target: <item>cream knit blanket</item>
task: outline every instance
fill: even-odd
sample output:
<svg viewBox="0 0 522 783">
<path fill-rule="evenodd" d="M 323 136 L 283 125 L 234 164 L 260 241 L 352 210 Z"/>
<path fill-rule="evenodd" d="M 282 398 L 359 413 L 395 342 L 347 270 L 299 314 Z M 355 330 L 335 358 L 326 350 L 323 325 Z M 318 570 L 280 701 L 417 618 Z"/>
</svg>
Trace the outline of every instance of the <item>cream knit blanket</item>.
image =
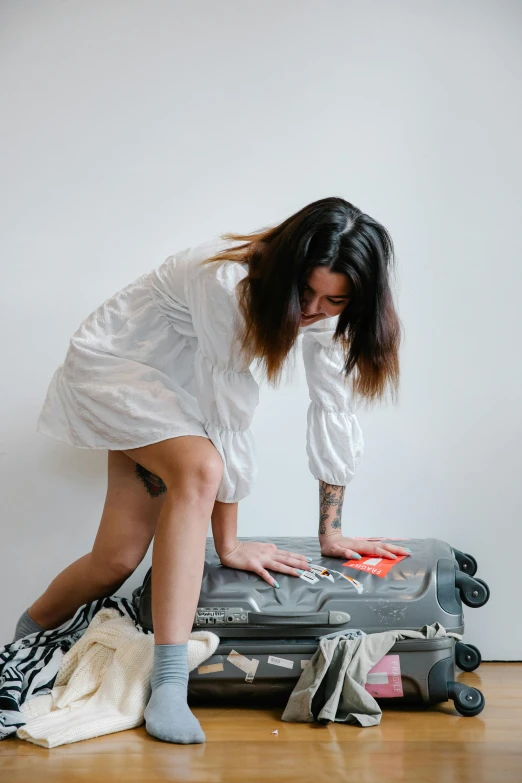
<svg viewBox="0 0 522 783">
<path fill-rule="evenodd" d="M 122 617 L 116 609 L 102 609 L 93 618 L 84 634 L 63 657 L 52 692 L 26 701 L 21 708 L 27 723 L 18 729 L 17 736 L 41 746 L 49 748 L 135 727 L 142 723 L 144 710 L 150 694 L 150 677 L 153 663 L 154 635 L 140 632 L 129 617 Z M 188 644 L 188 667 L 190 672 L 213 654 L 220 640 L 212 632 L 192 632 Z"/>
</svg>

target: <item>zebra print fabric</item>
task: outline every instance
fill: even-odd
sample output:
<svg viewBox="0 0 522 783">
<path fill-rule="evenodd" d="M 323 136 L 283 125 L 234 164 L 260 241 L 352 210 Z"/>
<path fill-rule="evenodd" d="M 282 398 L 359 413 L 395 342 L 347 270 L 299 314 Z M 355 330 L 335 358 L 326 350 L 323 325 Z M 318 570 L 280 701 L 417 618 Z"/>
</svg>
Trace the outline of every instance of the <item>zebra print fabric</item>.
<svg viewBox="0 0 522 783">
<path fill-rule="evenodd" d="M 55 630 L 34 633 L 0 648 L 0 740 L 14 734 L 20 726 L 26 723 L 20 707 L 26 700 L 36 696 L 48 694 L 52 690 L 63 656 L 83 634 L 95 614 L 103 608 L 116 608 L 122 616 L 129 616 L 140 630 L 144 630 L 139 623 L 135 609 L 131 600 L 114 596 L 97 600 L 85 605 L 78 610 L 72 619 Z"/>
</svg>

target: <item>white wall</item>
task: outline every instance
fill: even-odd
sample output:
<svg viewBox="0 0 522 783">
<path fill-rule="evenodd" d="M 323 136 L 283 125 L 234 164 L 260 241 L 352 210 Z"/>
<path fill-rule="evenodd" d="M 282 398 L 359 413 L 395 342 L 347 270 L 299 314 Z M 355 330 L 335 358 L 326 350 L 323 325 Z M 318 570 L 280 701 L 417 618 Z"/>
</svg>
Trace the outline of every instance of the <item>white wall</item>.
<svg viewBox="0 0 522 783">
<path fill-rule="evenodd" d="M 0 10 L 0 75 L 2 95 L 2 372 L 2 576 L 10 601 L 2 600 L 0 639 L 9 641 L 15 620 L 61 568 L 90 549 L 104 501 L 107 452 L 79 450 L 36 433 L 35 424 L 50 379 L 79 323 L 103 300 L 178 249 L 228 230 L 248 231 L 283 218 L 315 199 L 340 194 L 385 223 L 395 239 L 399 261 L 399 303 L 406 336 L 402 358 L 402 392 L 399 406 L 363 413 L 367 456 L 345 499 L 345 531 L 358 535 L 436 536 L 474 554 L 493 592 L 489 605 L 467 615 L 468 639 L 478 644 L 486 658 L 522 658 L 522 626 L 513 622 L 519 595 L 521 480 L 520 250 L 520 153 L 521 3 L 450 0 L 383 2 L 273 0 L 212 2 L 4 0 Z M 240 510 L 242 534 L 314 534 L 317 526 L 317 486 L 308 472 L 304 446 L 307 394 L 301 373 L 292 385 L 264 393 L 254 427 L 260 453 L 260 479 Z M 137 585 L 149 560 L 128 583 Z"/>
</svg>

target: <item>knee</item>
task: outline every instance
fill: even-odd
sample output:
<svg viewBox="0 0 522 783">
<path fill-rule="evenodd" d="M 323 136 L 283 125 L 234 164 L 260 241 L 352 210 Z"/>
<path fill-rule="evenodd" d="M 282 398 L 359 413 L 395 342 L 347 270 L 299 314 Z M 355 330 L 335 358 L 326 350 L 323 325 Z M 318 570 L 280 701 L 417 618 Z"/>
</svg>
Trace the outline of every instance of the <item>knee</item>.
<svg viewBox="0 0 522 783">
<path fill-rule="evenodd" d="M 192 476 L 197 486 L 204 492 L 208 491 L 212 493 L 216 494 L 222 480 L 224 469 L 223 462 L 217 450 L 206 455 L 205 458 L 197 463 L 192 471 Z"/>
<path fill-rule="evenodd" d="M 172 476 L 172 484 L 185 495 L 193 499 L 205 502 L 214 502 L 222 480 L 224 468 L 222 460 L 218 452 L 205 454 L 205 457 L 185 466 L 182 471 Z M 169 486 L 168 478 L 165 483 Z"/>
</svg>

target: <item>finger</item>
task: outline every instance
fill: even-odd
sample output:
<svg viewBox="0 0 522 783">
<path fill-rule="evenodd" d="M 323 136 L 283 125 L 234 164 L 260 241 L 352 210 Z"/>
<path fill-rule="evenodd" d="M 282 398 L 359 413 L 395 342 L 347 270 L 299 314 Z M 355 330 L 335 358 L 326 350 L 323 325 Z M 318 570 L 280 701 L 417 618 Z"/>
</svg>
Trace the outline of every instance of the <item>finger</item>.
<svg viewBox="0 0 522 783">
<path fill-rule="evenodd" d="M 288 566 L 284 564 L 279 561 L 273 561 L 269 566 L 270 569 L 276 571 L 298 577 L 301 575 L 298 569 Z M 303 569 L 300 569 L 301 573 L 303 572 Z"/>
<path fill-rule="evenodd" d="M 298 561 L 306 563 L 310 561 L 308 557 L 299 553 L 295 553 L 290 551 L 278 549 L 274 556 L 280 559 L 280 555 L 284 558 L 291 558 Z"/>
<path fill-rule="evenodd" d="M 386 556 L 391 556 L 391 554 L 388 550 L 384 549 L 382 545 L 375 544 L 371 543 L 361 542 L 358 546 L 358 551 L 360 555 L 367 556 L 377 556 L 381 557 Z"/>
<path fill-rule="evenodd" d="M 275 553 L 274 560 L 280 563 L 296 568 L 300 568 L 304 570 L 310 570 L 310 564 L 306 559 L 304 560 L 294 557 L 288 557 L 281 555 L 280 557 L 279 553 Z"/>
<path fill-rule="evenodd" d="M 406 548 L 394 545 L 382 544 L 382 548 L 386 549 L 400 556 L 406 556 L 410 554 L 410 551 Z"/>
<path fill-rule="evenodd" d="M 378 556 L 383 557 L 390 559 L 396 559 L 397 555 L 392 552 L 381 547 L 378 547 L 375 552 Z"/>
<path fill-rule="evenodd" d="M 382 557 L 386 557 L 390 558 L 390 555 L 402 556 L 411 554 L 404 548 L 394 545 L 382 543 L 378 544 L 366 543 L 360 549 L 366 554 L 374 554 Z"/>
<path fill-rule="evenodd" d="M 348 559 L 359 560 L 361 559 L 361 555 L 358 553 L 352 550 L 341 550 L 338 556 L 345 557 Z"/>
<path fill-rule="evenodd" d="M 269 573 L 266 569 L 260 567 L 254 571 L 260 576 L 269 584 L 273 587 L 279 588 L 279 584 L 277 582 Z"/>
</svg>

